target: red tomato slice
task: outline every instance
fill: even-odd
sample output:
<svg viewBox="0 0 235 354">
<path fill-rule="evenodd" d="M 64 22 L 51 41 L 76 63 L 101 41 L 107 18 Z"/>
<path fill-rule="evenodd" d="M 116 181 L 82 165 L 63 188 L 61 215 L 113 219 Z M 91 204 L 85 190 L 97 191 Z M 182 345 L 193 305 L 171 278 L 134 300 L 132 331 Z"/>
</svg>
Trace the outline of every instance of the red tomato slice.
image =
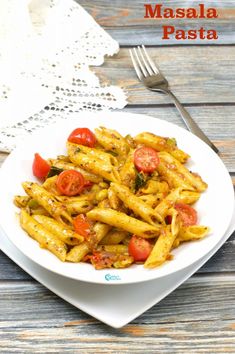
<svg viewBox="0 0 235 354">
<path fill-rule="evenodd" d="M 68 196 L 74 196 L 79 194 L 83 190 L 85 181 L 83 176 L 80 172 L 73 170 L 65 170 L 59 174 L 56 181 L 56 185 L 61 194 Z"/>
<path fill-rule="evenodd" d="M 188 205 L 183 203 L 176 203 L 175 206 L 175 208 L 178 212 L 184 226 L 188 226 L 195 225 L 197 222 L 197 213 L 195 209 Z"/>
<path fill-rule="evenodd" d="M 73 221 L 73 223 L 75 231 L 76 232 L 81 235 L 87 238 L 91 231 L 91 226 L 87 219 L 87 217 L 83 214 L 79 214 Z"/>
<path fill-rule="evenodd" d="M 153 149 L 149 147 L 141 147 L 136 150 L 135 149 L 134 158 L 134 163 L 138 171 L 142 171 L 147 173 L 151 173 L 155 170 L 158 165 L 160 160 L 159 159 L 157 152 Z"/>
<path fill-rule="evenodd" d="M 111 268 L 117 257 L 116 255 L 110 253 L 104 252 L 94 252 L 92 256 L 91 257 L 91 262 L 94 267 L 98 270 L 107 268 Z"/>
<path fill-rule="evenodd" d="M 94 147 L 96 143 L 96 138 L 92 131 L 90 129 L 86 128 L 78 128 L 74 130 L 73 130 L 71 134 L 69 135 L 68 140 L 70 142 L 86 146 L 90 147 Z"/>
<path fill-rule="evenodd" d="M 143 238 L 133 235 L 129 243 L 128 249 L 129 253 L 134 259 L 137 262 L 145 261 L 148 257 L 152 249 L 152 247 L 149 241 L 148 241 Z"/>
<path fill-rule="evenodd" d="M 44 179 L 47 175 L 50 170 L 50 166 L 48 162 L 41 157 L 38 153 L 35 153 L 34 159 L 32 167 L 33 173 L 34 176 L 40 178 L 40 179 Z"/>
<path fill-rule="evenodd" d="M 94 183 L 88 180 L 85 180 L 84 187 L 84 188 L 88 189 L 92 187 Z"/>
</svg>

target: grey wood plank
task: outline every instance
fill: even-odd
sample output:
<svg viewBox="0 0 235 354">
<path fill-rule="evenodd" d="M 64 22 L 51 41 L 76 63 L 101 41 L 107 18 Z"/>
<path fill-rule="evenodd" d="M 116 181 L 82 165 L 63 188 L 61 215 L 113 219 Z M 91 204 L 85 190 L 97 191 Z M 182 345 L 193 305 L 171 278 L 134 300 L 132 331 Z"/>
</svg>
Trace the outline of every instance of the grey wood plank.
<svg viewBox="0 0 235 354">
<path fill-rule="evenodd" d="M 169 47 L 149 48 L 149 53 L 156 62 L 168 80 L 172 90 L 182 103 L 192 104 L 223 103 L 228 103 L 235 104 L 234 91 L 235 93 L 235 73 L 234 69 L 235 63 L 235 46 L 213 47 Z M 172 103 L 168 96 L 160 93 L 152 92 L 144 88 L 143 84 L 138 81 L 130 59 L 128 48 L 122 48 L 118 54 L 113 57 L 109 57 L 101 67 L 92 68 L 100 78 L 101 82 L 120 86 L 124 88 L 127 94 L 129 105 L 140 104 L 144 105 L 151 104 L 157 105 Z"/>
<path fill-rule="evenodd" d="M 235 335 L 234 331 L 235 319 L 235 280 L 234 275 L 220 277 L 212 276 L 201 276 L 193 277 L 166 298 L 124 328 L 117 330 L 110 328 L 70 305 L 40 285 L 29 282 L 19 282 L 0 283 L 1 292 L 0 311 L 0 352 L 31 353 L 59 352 L 72 353 L 76 352 L 83 353 L 177 353 L 234 353 L 234 345 Z"/>
<path fill-rule="evenodd" d="M 112 1 L 109 6 L 105 0 L 97 0 L 93 1 L 81 0 L 79 2 L 94 18 L 99 24 L 105 28 L 112 37 L 119 41 L 120 45 L 135 45 L 141 43 L 147 45 L 171 45 L 175 44 L 179 45 L 186 44 L 224 44 L 235 43 L 234 31 L 235 29 L 235 6 L 234 1 L 208 1 L 204 3 L 207 8 L 214 7 L 218 10 L 219 17 L 216 19 L 150 19 L 144 18 L 145 14 L 145 9 L 144 5 L 149 3 L 143 0 L 130 1 L 120 0 Z M 168 40 L 162 40 L 162 25 L 172 25 L 179 29 L 198 29 L 203 26 L 206 29 L 217 29 L 219 39 L 215 41 L 196 39 L 198 40 L 176 40 L 173 36 Z M 193 7 L 197 8 L 201 1 L 184 1 L 184 3 L 181 1 L 170 0 L 166 3 L 160 2 L 151 2 L 152 5 L 163 3 L 164 7 L 170 7 L 174 9 L 178 7 Z"/>
</svg>

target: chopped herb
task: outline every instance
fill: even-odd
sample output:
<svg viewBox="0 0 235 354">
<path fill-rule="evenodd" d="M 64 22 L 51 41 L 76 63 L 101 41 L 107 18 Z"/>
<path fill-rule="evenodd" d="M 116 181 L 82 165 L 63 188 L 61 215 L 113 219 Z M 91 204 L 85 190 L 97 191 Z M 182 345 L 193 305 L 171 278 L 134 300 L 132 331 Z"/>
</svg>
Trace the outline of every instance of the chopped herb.
<svg viewBox="0 0 235 354">
<path fill-rule="evenodd" d="M 105 151 L 108 153 L 114 156 L 114 157 L 118 156 L 118 153 L 114 151 L 108 150 L 109 151 Z"/>
<path fill-rule="evenodd" d="M 141 172 L 137 172 L 135 180 L 135 191 L 138 191 L 138 189 L 145 185 L 146 181 L 145 175 Z"/>
<path fill-rule="evenodd" d="M 37 209 L 39 207 L 39 203 L 34 199 L 31 199 L 28 203 L 28 207 L 32 209 Z"/>
<path fill-rule="evenodd" d="M 166 141 L 168 145 L 174 148 L 177 147 L 177 142 L 175 138 L 167 138 L 167 141 Z"/>
<path fill-rule="evenodd" d="M 75 151 L 75 153 L 79 153 L 81 150 L 78 146 Z"/>
<path fill-rule="evenodd" d="M 52 176 L 59 175 L 62 171 L 63 173 L 63 169 L 55 167 L 56 166 L 51 166 L 50 170 L 47 176 L 47 178 L 54 177 Z"/>
</svg>

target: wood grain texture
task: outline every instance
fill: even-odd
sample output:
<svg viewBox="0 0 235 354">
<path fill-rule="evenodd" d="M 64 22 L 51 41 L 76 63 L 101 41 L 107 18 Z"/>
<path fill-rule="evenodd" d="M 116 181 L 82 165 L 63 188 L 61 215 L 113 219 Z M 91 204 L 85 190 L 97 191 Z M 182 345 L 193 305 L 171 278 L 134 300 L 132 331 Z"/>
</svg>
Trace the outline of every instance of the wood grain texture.
<svg viewBox="0 0 235 354">
<path fill-rule="evenodd" d="M 73 353 L 86 354 L 113 353 L 189 354 L 235 353 L 234 345 L 235 341 L 235 233 L 212 258 L 212 259 L 184 284 L 166 298 L 128 325 L 119 330 L 112 329 L 67 303 L 36 282 L 0 251 L 0 353 Z M 146 0 L 77 0 L 123 47 L 118 55 L 107 59 L 102 67 L 93 68 L 104 82 L 124 87 L 129 98 L 129 104 L 124 110 L 130 112 L 148 114 L 171 122 L 183 127 L 181 119 L 168 97 L 148 91 L 137 81 L 128 53 L 128 48 L 137 44 L 144 44 L 150 46 L 150 54 L 154 57 L 169 80 L 172 90 L 185 105 L 196 121 L 222 152 L 221 157 L 231 173 L 235 186 L 235 129 L 235 97 L 235 46 L 235 0 L 215 1 L 206 1 L 207 6 L 219 7 L 219 17 L 215 25 L 212 21 L 166 20 L 160 21 L 143 19 L 143 6 Z M 217 28 L 220 37 L 215 46 L 202 46 L 209 43 L 205 41 L 187 42 L 173 41 L 161 41 L 162 25 L 170 23 L 185 29 L 202 26 Z M 182 0 L 167 0 L 167 6 L 182 7 Z M 183 2 L 195 6 L 203 1 L 198 0 Z M 7 155 L 0 153 L 0 165 Z"/>
<path fill-rule="evenodd" d="M 149 53 L 159 66 L 161 70 L 168 80 L 172 90 L 181 102 L 189 104 L 226 103 L 235 104 L 234 92 L 235 88 L 235 47 L 226 46 L 224 47 L 203 47 L 192 46 L 188 47 L 171 47 L 149 48 Z M 143 84 L 138 81 L 127 48 L 122 48 L 118 54 L 113 57 L 107 58 L 103 66 L 92 69 L 98 74 L 102 82 L 118 85 L 124 88 L 127 94 L 129 104 L 152 104 L 156 105 L 172 103 L 168 96 L 160 93 L 152 92 L 144 88 Z"/>
<path fill-rule="evenodd" d="M 234 353 L 235 297 L 235 279 L 233 275 L 224 277 L 204 276 L 194 276 L 170 295 L 124 328 L 118 330 L 112 329 L 78 310 L 38 284 L 30 282 L 5 282 L 1 287 L 0 317 L 1 321 L 0 332 L 0 351 L 18 353 L 42 353 L 55 352 L 72 353 L 76 352 L 83 353 L 179 353 Z"/>
<path fill-rule="evenodd" d="M 112 1 L 112 6 L 107 6 L 107 0 L 82 0 L 78 2 L 96 19 L 99 24 L 105 28 L 112 37 L 119 41 L 120 45 L 134 45 L 138 44 L 153 45 L 163 45 L 206 44 L 228 44 L 235 43 L 235 39 L 232 35 L 235 30 L 235 6 L 234 1 L 205 1 L 206 7 L 214 7 L 218 9 L 218 19 L 169 19 L 148 19 L 144 18 L 145 14 L 144 4 L 162 4 L 166 7 L 171 7 L 174 9 L 178 7 L 197 7 L 202 1 L 185 2 L 172 0 L 165 2 L 139 0 L 131 1 L 120 0 Z M 168 40 L 162 40 L 162 25 L 173 25 L 178 28 L 186 30 L 191 29 L 198 29 L 203 26 L 206 29 L 217 29 L 219 39 L 215 41 L 196 39 L 198 40 L 176 40 L 172 37 Z"/>
</svg>

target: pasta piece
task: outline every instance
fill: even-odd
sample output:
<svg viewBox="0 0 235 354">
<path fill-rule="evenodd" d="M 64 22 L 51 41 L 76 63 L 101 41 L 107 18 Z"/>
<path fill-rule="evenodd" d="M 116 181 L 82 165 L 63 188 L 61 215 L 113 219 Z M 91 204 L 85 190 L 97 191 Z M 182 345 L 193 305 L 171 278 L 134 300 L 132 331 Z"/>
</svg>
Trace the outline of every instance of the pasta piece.
<svg viewBox="0 0 235 354">
<path fill-rule="evenodd" d="M 190 183 L 187 182 L 183 174 L 178 171 L 175 165 L 176 164 L 170 164 L 163 160 L 159 152 L 160 161 L 157 167 L 157 171 L 158 171 L 160 176 L 167 182 L 170 188 L 175 188 L 180 187 L 186 190 L 194 190 L 194 189 Z M 160 153 L 163 154 L 163 153 L 164 152 Z"/>
<path fill-rule="evenodd" d="M 101 240 L 100 244 L 103 245 L 113 245 L 118 244 L 125 239 L 128 235 L 128 233 L 124 231 L 113 229 Z"/>
<path fill-rule="evenodd" d="M 111 244 L 109 245 L 103 245 L 101 248 L 101 250 L 105 250 L 104 251 L 116 254 L 128 254 L 128 246 L 126 245 L 121 244 L 117 244 L 113 245 Z"/>
<path fill-rule="evenodd" d="M 50 193 L 36 183 L 30 182 L 23 182 L 22 185 L 24 189 L 27 194 L 38 202 L 42 207 L 46 209 L 48 213 L 58 221 L 64 223 L 68 223 L 72 224 L 72 219 L 67 210 L 65 205 L 57 201 L 55 197 Z"/>
<path fill-rule="evenodd" d="M 49 217 L 42 215 L 34 215 L 33 217 L 38 223 L 42 224 L 44 228 L 45 228 L 59 238 L 59 239 L 67 244 L 72 245 L 76 245 L 84 241 L 84 237 L 80 235 L 72 230 L 64 226 L 64 224 L 61 224 L 55 220 Z"/>
<path fill-rule="evenodd" d="M 92 152 L 94 149 L 89 148 L 91 153 L 84 153 L 85 149 L 81 150 L 78 146 L 79 145 L 68 142 L 67 144 L 68 154 L 72 162 L 77 165 L 94 174 L 96 174 L 110 181 L 116 182 L 121 181 L 116 167 L 111 164 L 111 155 L 109 160 L 100 158 L 98 153 L 93 154 Z M 108 155 L 110 154 L 105 154 Z"/>
<path fill-rule="evenodd" d="M 57 200 L 66 206 L 66 208 L 69 214 L 74 215 L 85 213 L 90 210 L 92 209 L 96 200 L 95 199 L 96 193 L 90 193 L 86 194 L 75 197 L 57 196 L 56 199 Z"/>
<path fill-rule="evenodd" d="M 108 208 L 104 209 L 100 208 L 95 208 L 87 213 L 87 217 L 93 220 L 99 221 L 104 223 L 124 230 L 132 233 L 146 238 L 150 238 L 158 236 L 162 227 L 159 225 L 151 225 L 137 219 L 129 216 L 121 212 Z"/>
<path fill-rule="evenodd" d="M 145 262 L 144 265 L 145 268 L 153 268 L 162 264 L 168 259 L 173 244 L 176 238 L 177 234 L 173 234 L 170 230 L 169 226 L 163 230 L 156 242 L 149 256 Z"/>
<path fill-rule="evenodd" d="M 176 143 L 175 139 L 161 137 L 154 134 L 152 133 L 144 132 L 139 134 L 133 139 L 138 143 L 143 144 L 147 146 L 151 147 L 158 151 L 166 151 L 170 153 L 171 154 L 182 163 L 185 163 L 190 156 L 182 150 L 178 149 Z"/>
<path fill-rule="evenodd" d="M 207 186 L 207 185 L 198 174 L 195 174 L 191 172 L 176 159 L 172 156 L 166 152 L 160 152 L 159 155 L 160 159 L 170 171 L 173 171 L 185 181 L 195 190 L 199 192 L 202 192 L 206 190 Z M 184 184 L 182 182 L 181 186 L 185 189 L 187 189 L 188 188 L 184 188 Z"/>
<path fill-rule="evenodd" d="M 20 222 L 21 226 L 29 235 L 31 237 L 37 241 L 40 245 L 42 248 L 46 248 L 47 249 L 60 259 L 61 261 L 65 261 L 67 251 L 67 247 L 66 244 L 59 239 L 52 233 L 50 232 L 39 223 L 30 216 L 26 211 L 22 209 L 20 215 Z"/>
<path fill-rule="evenodd" d="M 111 188 L 122 201 L 125 205 L 129 209 L 134 211 L 134 213 L 150 224 L 155 225 L 155 224 L 160 222 L 161 223 L 164 221 L 162 217 L 157 213 L 157 211 L 148 206 L 145 202 L 132 193 L 130 191 L 127 186 L 117 184 L 115 183 L 111 183 Z"/>
<path fill-rule="evenodd" d="M 81 262 L 80 261 L 89 253 L 90 249 L 88 242 L 85 241 L 79 245 L 75 246 L 67 253 L 66 260 L 67 261 L 75 263 Z"/>
<path fill-rule="evenodd" d="M 164 193 L 165 195 L 168 194 L 169 190 L 169 185 L 164 181 L 158 181 L 150 179 L 146 184 L 145 186 L 141 188 L 139 192 L 145 194 L 151 194 Z"/>
<path fill-rule="evenodd" d="M 119 210 L 121 206 L 121 202 L 119 198 L 117 196 L 115 192 L 110 188 L 108 190 L 108 198 L 110 206 L 112 209 Z"/>
<path fill-rule="evenodd" d="M 203 238 L 209 234 L 210 230 L 208 227 L 199 225 L 195 225 L 191 226 L 183 227 L 180 228 L 179 233 L 175 241 L 174 246 L 174 247 L 178 247 L 180 243 L 189 241 L 198 240 Z"/>
<path fill-rule="evenodd" d="M 180 230 L 181 225 L 181 221 L 180 220 L 177 216 L 178 216 L 178 211 L 176 209 L 172 208 L 170 208 L 167 214 L 167 216 L 171 216 L 171 221 L 170 228 L 172 235 L 178 235 Z"/>
<path fill-rule="evenodd" d="M 122 184 L 123 184 L 131 188 L 132 189 L 134 185 L 136 177 L 137 172 L 134 163 L 134 149 L 130 150 L 128 155 L 126 161 L 120 171 L 120 176 Z"/>
<path fill-rule="evenodd" d="M 100 127 L 95 129 L 95 133 L 97 140 L 101 146 L 102 145 L 105 149 L 105 150 L 110 151 L 116 153 L 120 157 L 125 158 L 129 151 L 129 146 L 124 138 L 117 131 L 103 127 Z"/>
<path fill-rule="evenodd" d="M 182 190 L 181 192 L 180 190 L 179 196 L 177 200 L 177 202 L 188 204 L 194 204 L 200 197 L 200 193 L 195 191 Z"/>
<path fill-rule="evenodd" d="M 180 163 L 185 164 L 190 157 L 190 155 L 189 155 L 183 151 L 179 149 L 174 150 L 169 152 L 175 159 L 177 159 Z"/>
<path fill-rule="evenodd" d="M 93 148 L 83 145 L 75 144 L 77 150 L 78 150 L 78 148 L 80 153 L 88 156 L 92 159 L 96 158 L 112 166 L 118 166 L 118 160 L 112 155 L 100 149 Z M 69 144 L 71 144 L 70 142 Z"/>
<path fill-rule="evenodd" d="M 154 208 L 157 206 L 158 202 L 158 195 L 145 194 L 137 197 L 142 200 L 143 201 L 145 201 L 143 202 L 149 206 L 149 207 Z"/>
<path fill-rule="evenodd" d="M 50 177 L 45 180 L 42 186 L 45 189 L 50 193 L 54 195 L 60 195 L 60 193 L 57 187 L 56 186 L 57 174 L 56 176 Z"/>
<path fill-rule="evenodd" d="M 92 247 L 91 248 L 92 245 L 87 241 L 85 241 L 79 245 L 73 247 L 68 253 L 65 260 L 76 263 L 81 261 L 90 251 Z M 110 226 L 103 224 L 98 222 L 94 225 L 93 230 L 95 234 L 95 242 L 98 244 L 100 242 L 110 229 Z"/>
<path fill-rule="evenodd" d="M 165 218 L 168 214 L 169 210 L 178 200 L 182 189 L 181 188 L 177 188 L 173 190 L 157 205 L 157 206 L 155 209 L 158 213 L 159 214 L 165 219 Z"/>
<path fill-rule="evenodd" d="M 79 172 L 83 175 L 85 179 L 90 181 L 94 183 L 98 183 L 102 181 L 102 180 L 101 176 L 96 175 L 87 171 L 86 170 L 74 165 L 73 163 L 69 162 L 64 162 L 63 160 L 57 159 L 49 159 L 48 161 L 51 165 L 52 166 L 65 170 L 75 170 Z"/>
<path fill-rule="evenodd" d="M 30 200 L 31 198 L 28 196 L 20 196 L 18 195 L 14 197 L 14 204 L 19 208 L 25 208 Z"/>
<path fill-rule="evenodd" d="M 102 190 L 97 192 L 95 196 L 96 201 L 99 202 L 105 199 L 107 199 L 108 195 L 108 189 L 102 189 Z"/>
</svg>

